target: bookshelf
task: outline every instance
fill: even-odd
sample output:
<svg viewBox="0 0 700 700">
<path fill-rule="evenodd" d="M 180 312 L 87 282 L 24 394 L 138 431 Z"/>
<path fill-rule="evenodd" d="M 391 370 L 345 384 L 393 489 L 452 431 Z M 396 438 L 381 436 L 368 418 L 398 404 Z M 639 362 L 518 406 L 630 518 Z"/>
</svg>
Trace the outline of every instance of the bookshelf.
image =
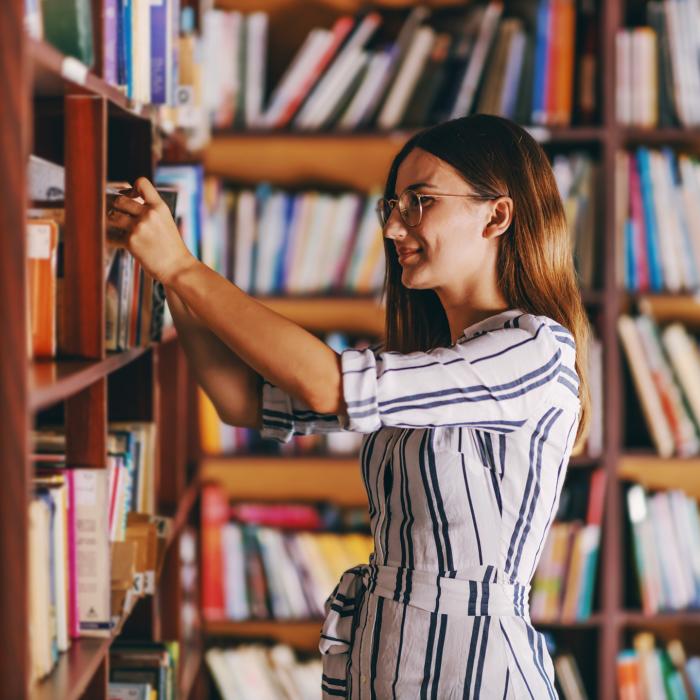
<svg viewBox="0 0 700 700">
<path fill-rule="evenodd" d="M 624 366 L 616 328 L 618 316 L 633 304 L 652 311 L 658 321 L 679 320 L 697 328 L 700 317 L 700 300 L 689 295 L 635 295 L 621 290 L 615 271 L 623 251 L 617 249 L 615 207 L 615 155 L 618 150 L 638 145 L 683 147 L 697 153 L 700 148 L 700 130 L 679 128 L 644 129 L 617 124 L 615 112 L 615 34 L 641 5 L 620 0 L 596 2 L 599 34 L 597 84 L 599 120 L 593 125 L 553 128 L 527 127 L 547 150 L 582 148 L 590 150 L 600 164 L 597 198 L 600 209 L 601 244 L 597 260 L 603 271 L 600 287 L 581 292 L 604 348 L 603 371 L 605 425 L 603 454 L 598 460 L 580 456 L 571 460 L 570 470 L 604 468 L 607 478 L 597 591 L 597 606 L 591 618 L 577 623 L 541 624 L 540 629 L 552 629 L 565 636 L 580 655 L 582 672 L 595 675 L 595 697 L 606 700 L 616 697 L 616 655 L 625 646 L 631 631 L 645 628 L 675 633 L 695 652 L 700 616 L 695 612 L 649 615 L 625 608 L 625 588 L 630 586 L 635 574 L 629 567 L 629 542 L 624 542 L 627 520 L 620 482 L 630 479 L 657 488 L 679 487 L 696 497 L 700 496 L 697 459 L 662 459 L 650 453 L 628 450 L 624 444 L 624 402 L 637 400 L 625 392 L 622 378 Z M 251 183 L 266 180 L 281 187 L 301 187 L 309 183 L 366 190 L 382 181 L 393 156 L 412 131 L 337 133 L 251 132 L 218 130 L 202 154 L 207 172 L 238 182 Z M 300 18 L 298 0 L 274 0 L 252 3 L 242 0 L 218 0 L 217 8 L 243 11 L 261 10 L 270 14 L 270 36 L 290 35 L 272 43 L 270 64 L 283 65 L 310 27 L 319 24 L 317 15 L 326 18 L 325 27 L 341 13 L 356 10 L 361 3 L 351 0 L 329 0 L 314 5 L 311 16 Z M 257 622 L 219 622 L 207 624 L 207 635 L 213 640 L 265 637 L 285 640 L 301 649 L 315 648 L 318 623 Z M 237 457 L 225 458 L 207 457 L 205 470 L 223 482 L 236 498 L 262 497 L 263 492 L 250 487 L 256 473 L 267 474 L 284 467 L 298 468 L 287 458 L 272 459 Z M 324 487 L 311 477 L 308 459 L 303 461 L 304 477 L 286 491 L 276 478 L 273 499 L 297 497 L 304 483 L 309 483 L 307 496 Z M 415 6 L 416 2 L 384 0 L 373 4 L 388 10 Z M 443 7 L 459 3 L 428 2 L 430 7 Z M 313 323 L 307 318 L 296 317 L 302 325 Z"/>
<path fill-rule="evenodd" d="M 0 365 L 2 487 L 0 498 L 2 525 L 0 556 L 7 575 L 0 591 L 0 611 L 7 628 L 0 654 L 3 698 L 45 700 L 106 700 L 113 638 L 76 638 L 47 678 L 30 686 L 28 611 L 29 599 L 28 508 L 33 476 L 29 432 L 37 416 L 48 409 L 63 413 L 66 431 L 68 465 L 105 469 L 108 420 L 146 420 L 156 423 L 156 513 L 172 517 L 161 576 L 174 583 L 139 601 L 121 631 L 121 638 L 182 641 L 178 549 L 184 528 L 195 526 L 200 487 L 192 445 L 187 442 L 190 420 L 188 393 L 192 390 L 182 350 L 172 329 L 160 341 L 112 355 L 105 351 L 104 224 L 104 192 L 107 179 L 130 179 L 154 173 L 156 142 L 162 135 L 152 109 L 135 104 L 102 79 L 99 62 L 94 71 L 83 71 L 48 43 L 28 37 L 24 31 L 24 2 L 9 0 L 0 12 L 0 68 L 8 79 L 3 82 L 0 136 L 10 177 L 3 177 L 0 186 L 2 291 L 6 301 L 0 326 L 6 345 Z M 25 300 L 27 294 L 25 225 L 27 203 L 27 163 L 30 152 L 64 165 L 66 174 L 65 258 L 66 352 L 54 360 L 27 360 Z M 185 658 L 178 669 L 181 698 L 202 697 L 200 638 L 194 646 L 181 647 Z M 95 0 L 92 11 L 101 18 L 101 3 Z M 101 34 L 95 37 L 98 50 Z"/>
</svg>

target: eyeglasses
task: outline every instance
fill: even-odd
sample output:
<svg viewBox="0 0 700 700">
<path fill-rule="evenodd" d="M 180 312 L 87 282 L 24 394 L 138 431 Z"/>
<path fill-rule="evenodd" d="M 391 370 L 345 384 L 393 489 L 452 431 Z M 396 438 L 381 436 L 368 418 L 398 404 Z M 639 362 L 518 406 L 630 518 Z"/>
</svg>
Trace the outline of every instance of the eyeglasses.
<svg viewBox="0 0 700 700">
<path fill-rule="evenodd" d="M 380 198 L 377 203 L 376 210 L 381 227 L 384 228 L 396 203 L 398 202 L 400 214 L 405 224 L 410 227 L 418 226 L 421 222 L 423 210 L 422 201 L 440 197 L 465 197 L 480 200 L 493 200 L 505 195 L 486 195 L 464 194 L 431 193 L 427 194 L 421 193 L 406 188 L 400 195 L 398 199 L 392 199 Z"/>
</svg>

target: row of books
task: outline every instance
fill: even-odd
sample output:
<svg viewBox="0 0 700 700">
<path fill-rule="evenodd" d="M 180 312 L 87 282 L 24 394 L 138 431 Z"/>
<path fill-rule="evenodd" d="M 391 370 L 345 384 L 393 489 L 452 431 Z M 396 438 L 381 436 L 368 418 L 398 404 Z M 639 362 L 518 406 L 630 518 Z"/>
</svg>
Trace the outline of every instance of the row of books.
<svg viewBox="0 0 700 700">
<path fill-rule="evenodd" d="M 258 644 L 244 644 L 230 648 L 212 647 L 205 652 L 205 659 L 222 700 L 316 700 L 320 697 L 321 687 L 322 663 L 320 658 L 300 659 L 290 645 L 280 643 L 270 646 L 265 646 Z"/>
<path fill-rule="evenodd" d="M 347 130 L 374 128 L 385 130 L 429 124 L 475 112 L 495 113 L 525 123 L 545 125 L 569 125 L 575 110 L 580 121 L 591 121 L 596 109 L 595 69 L 597 33 L 594 3 L 583 2 L 578 13 L 574 0 L 542 0 L 519 5 L 509 15 L 501 1 L 491 0 L 440 13 L 420 4 L 406 15 L 396 35 L 388 29 L 389 19 L 374 9 L 338 17 L 331 27 L 312 27 L 267 97 L 266 83 L 269 17 L 264 13 L 221 12 L 209 15 L 203 31 L 210 63 L 205 59 L 205 106 L 217 127 L 233 127 L 242 129 Z M 579 86 L 575 99 L 574 84 Z"/>
<path fill-rule="evenodd" d="M 104 79 L 113 85 L 122 87 L 128 97 L 142 103 L 175 105 L 179 74 L 180 0 L 163 0 L 155 4 L 147 0 L 103 0 L 101 11 L 93 18 L 93 4 L 88 0 L 26 0 L 25 25 L 30 35 L 37 39 L 45 39 L 67 56 L 77 59 L 87 67 L 92 69 L 98 62 L 98 51 Z M 101 44 L 95 41 L 92 29 L 101 23 Z"/>
<path fill-rule="evenodd" d="M 661 329 L 648 314 L 641 314 L 634 317 L 624 314 L 618 318 L 618 330 L 631 374 L 634 386 L 652 442 L 661 457 L 697 455 L 700 450 L 700 358 L 696 340 L 681 323 L 674 322 Z"/>
<path fill-rule="evenodd" d="M 617 83 L 616 100 L 617 117 L 620 123 L 642 127 L 677 126 L 691 127 L 700 124 L 700 69 L 697 60 L 697 47 L 700 42 L 700 10 L 695 3 L 681 0 L 655 0 L 645 4 L 647 25 L 618 31 L 616 38 Z"/>
<path fill-rule="evenodd" d="M 27 340 L 29 357 L 48 358 L 63 354 L 66 347 L 66 330 L 69 314 L 75 313 L 75 309 L 67 308 L 64 299 L 65 272 L 64 268 L 66 215 L 64 199 L 65 189 L 65 168 L 61 166 L 33 155 L 29 159 L 28 178 L 29 193 L 32 204 L 27 213 L 27 245 L 28 309 Z M 164 298 L 163 288 L 150 277 L 127 251 L 107 244 L 104 265 L 106 349 L 114 351 L 148 344 L 152 340 L 159 340 L 162 331 Z M 159 191 L 174 214 L 179 190 L 176 184 L 170 187 L 159 187 Z M 130 188 L 130 183 L 110 181 L 107 185 L 107 204 L 121 190 Z"/>
<path fill-rule="evenodd" d="M 643 612 L 647 614 L 654 614 L 660 611 L 675 611 L 700 608 L 700 512 L 697 501 L 680 490 L 659 491 L 650 496 L 642 485 L 636 484 L 628 489 L 626 496 L 628 514 L 631 525 L 632 545 Z"/>
<path fill-rule="evenodd" d="M 675 152 L 670 148 L 654 149 L 639 146 L 634 152 L 620 151 L 617 156 L 616 177 L 618 197 L 618 235 L 621 240 L 621 264 L 625 264 L 621 276 L 625 288 L 634 291 L 669 291 L 692 290 L 700 287 L 700 164 L 697 156 Z"/>
<path fill-rule="evenodd" d="M 117 640 L 110 646 L 108 696 L 109 700 L 176 700 L 180 695 L 178 685 L 178 673 L 181 662 L 181 650 L 178 642 L 123 641 Z"/>
<path fill-rule="evenodd" d="M 31 678 L 36 681 L 50 673 L 60 653 L 66 651 L 76 637 L 106 637 L 117 633 L 139 598 L 155 593 L 155 581 L 163 559 L 170 521 L 153 515 L 153 462 L 155 438 L 152 424 L 127 425 L 113 424 L 108 441 L 109 457 L 105 469 L 67 468 L 65 460 L 65 436 L 56 430 L 41 430 L 35 433 L 33 459 L 35 465 L 34 492 L 29 508 Z"/>
<path fill-rule="evenodd" d="M 635 634 L 632 640 L 632 647 L 621 651 L 617 658 L 617 687 L 621 700 L 632 700 L 638 698 L 646 698 L 656 700 L 700 700 L 700 656 L 688 656 L 680 640 L 672 639 L 663 647 L 657 646 L 654 634 L 646 631 Z"/>
<path fill-rule="evenodd" d="M 530 612 L 532 619 L 541 622 L 582 620 L 590 616 L 593 602 L 599 555 L 600 536 L 605 492 L 605 471 L 597 468 L 590 476 L 590 483 L 586 480 L 569 478 L 563 489 L 554 522 L 551 527 L 534 577 L 530 602 Z"/>
<path fill-rule="evenodd" d="M 339 533 L 320 529 L 321 522 L 311 506 L 287 504 L 266 506 L 259 504 L 231 508 L 225 491 L 215 483 L 204 487 L 202 494 L 202 611 L 206 619 L 317 619 L 324 614 L 324 603 L 343 571 L 359 563 L 368 561 L 373 548 L 371 536 L 360 532 Z"/>
</svg>

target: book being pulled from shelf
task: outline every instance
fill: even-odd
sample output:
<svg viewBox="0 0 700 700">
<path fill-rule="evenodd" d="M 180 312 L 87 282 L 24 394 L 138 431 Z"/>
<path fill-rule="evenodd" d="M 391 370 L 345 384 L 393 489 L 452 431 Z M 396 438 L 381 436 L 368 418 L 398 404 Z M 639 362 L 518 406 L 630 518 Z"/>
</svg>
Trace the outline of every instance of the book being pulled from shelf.
<svg viewBox="0 0 700 700">
<path fill-rule="evenodd" d="M 268 28 L 278 20 L 274 14 L 215 11 L 205 19 L 203 34 L 207 52 L 204 59 L 204 104 L 215 126 L 243 129 L 341 130 L 410 128 L 479 112 L 499 114 L 522 123 L 545 125 L 569 125 L 574 117 L 587 124 L 596 112 L 595 70 L 597 38 L 597 20 L 593 3 L 570 0 L 544 0 L 510 5 L 495 0 L 442 10 L 419 5 L 402 14 L 400 25 L 377 9 L 362 9 L 354 14 L 340 14 L 330 26 L 312 26 L 294 55 L 284 55 L 284 61 L 266 57 L 266 49 L 279 50 L 268 39 Z M 266 88 L 266 64 L 282 66 L 268 95 Z"/>
<path fill-rule="evenodd" d="M 685 457 L 697 455 L 700 450 L 700 358 L 696 341 L 680 323 L 672 323 L 661 330 L 647 313 L 634 317 L 622 314 L 618 320 L 618 329 L 644 419 L 655 448 L 660 456 L 667 457 L 674 455 Z M 633 438 L 633 426 L 628 431 Z"/>
<path fill-rule="evenodd" d="M 617 689 L 621 700 L 632 700 L 638 698 L 652 698 L 656 700 L 698 700 L 700 696 L 700 656 L 687 657 L 685 650 L 680 640 L 672 639 L 663 647 L 656 646 L 655 636 L 650 632 L 639 632 L 632 637 L 632 647 L 620 651 L 617 658 Z"/>
<path fill-rule="evenodd" d="M 373 548 L 372 537 L 361 532 L 337 532 L 318 530 L 319 522 L 312 506 L 284 505 L 229 506 L 228 497 L 220 485 L 213 483 L 205 485 L 202 495 L 202 613 L 207 620 L 284 619 L 320 619 L 324 613 L 324 603 L 343 571 L 359 563 L 368 561 Z M 276 521 L 277 528 L 264 524 Z"/>
<path fill-rule="evenodd" d="M 619 242 L 618 250 L 623 251 L 618 278 L 625 288 L 631 291 L 651 292 L 693 290 L 700 288 L 700 160 L 694 155 L 674 151 L 668 147 L 657 149 L 641 146 L 632 151 L 618 152 L 616 166 L 616 185 L 618 189 L 616 235 Z"/>
<path fill-rule="evenodd" d="M 675 611 L 700 608 L 700 512 L 697 501 L 680 490 L 659 491 L 651 495 L 640 484 L 634 484 L 626 491 L 626 502 L 631 529 L 632 545 L 642 608 L 645 614 L 654 614 L 660 611 Z"/>
<path fill-rule="evenodd" d="M 318 700 L 321 696 L 321 684 L 322 666 L 320 658 L 301 659 L 289 645 L 277 644 L 267 647 L 262 645 L 245 644 L 230 648 L 211 647 L 205 654 L 206 663 L 213 677 L 222 700 Z"/>
<path fill-rule="evenodd" d="M 677 126 L 692 127 L 700 125 L 700 66 L 697 60 L 697 47 L 700 41 L 700 10 L 696 3 L 682 0 L 655 0 L 646 3 L 646 25 L 618 30 L 616 37 L 616 60 L 617 72 L 616 103 L 617 118 L 620 124 L 643 127 L 673 127 Z"/>
<path fill-rule="evenodd" d="M 597 469 L 584 479 L 578 474 L 568 476 L 561 495 L 556 516 L 549 533 L 534 577 L 530 605 L 532 619 L 539 623 L 559 621 L 569 622 L 588 618 L 591 613 L 595 589 L 603 508 L 605 493 L 605 470 Z"/>
<path fill-rule="evenodd" d="M 60 653 L 67 650 L 72 639 L 79 637 L 109 637 L 117 633 L 140 597 L 155 593 L 155 581 L 163 562 L 170 521 L 152 513 L 153 451 L 155 447 L 154 424 L 116 424 L 109 442 L 110 453 L 104 469 L 78 468 L 67 465 L 65 459 L 65 433 L 58 429 L 42 428 L 34 433 L 32 458 L 36 466 L 34 482 L 35 495 L 30 504 L 30 634 L 33 681 L 48 675 Z"/>
</svg>

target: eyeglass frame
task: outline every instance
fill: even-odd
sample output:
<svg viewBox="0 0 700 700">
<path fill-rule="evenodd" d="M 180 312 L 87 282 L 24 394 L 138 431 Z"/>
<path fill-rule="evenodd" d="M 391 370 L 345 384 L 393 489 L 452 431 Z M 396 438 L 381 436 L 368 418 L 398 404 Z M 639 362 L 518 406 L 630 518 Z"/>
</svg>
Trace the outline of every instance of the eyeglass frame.
<svg viewBox="0 0 700 700">
<path fill-rule="evenodd" d="M 463 194 L 447 193 L 424 193 L 418 192 L 410 188 L 405 188 L 397 198 L 389 198 L 382 197 L 378 199 L 375 206 L 375 210 L 380 219 L 380 226 L 384 229 L 395 207 L 399 202 L 401 197 L 407 192 L 411 192 L 417 197 L 419 208 L 418 222 L 415 224 L 409 224 L 399 206 L 399 212 L 402 220 L 407 227 L 414 228 L 421 224 L 423 212 L 422 197 L 465 197 L 485 201 L 495 200 L 508 195 L 482 195 L 467 193 Z M 382 222 L 380 210 L 380 203 L 386 202 L 392 207 L 389 215 L 384 222 Z"/>
</svg>

